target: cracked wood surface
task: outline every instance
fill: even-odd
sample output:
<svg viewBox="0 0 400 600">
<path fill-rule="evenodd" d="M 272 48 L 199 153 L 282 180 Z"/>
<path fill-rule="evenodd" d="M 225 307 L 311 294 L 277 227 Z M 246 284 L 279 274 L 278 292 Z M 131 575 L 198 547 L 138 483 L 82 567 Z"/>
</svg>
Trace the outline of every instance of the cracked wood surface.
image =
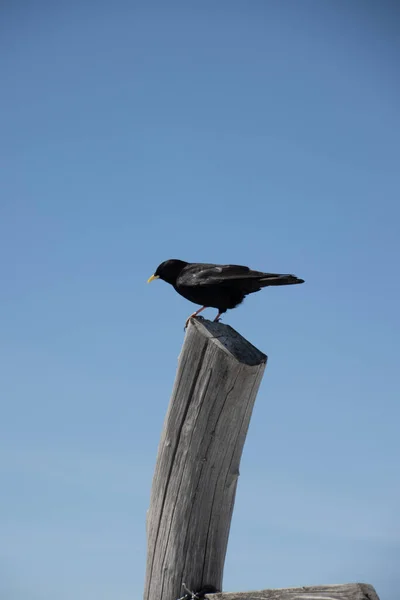
<svg viewBox="0 0 400 600">
<path fill-rule="evenodd" d="M 223 570 L 242 452 L 256 396 L 268 358 L 229 326 L 201 319 L 190 319 L 179 361 L 175 382 L 160 441 L 147 518 L 147 560 L 144 599 L 149 600 L 175 600 L 183 596 L 182 585 L 183 581 L 190 589 L 199 589 L 208 583 L 221 590 Z"/>
<path fill-rule="evenodd" d="M 231 593 L 208 594 L 204 597 L 210 600 L 379 600 L 378 596 L 372 585 L 359 583 L 353 583 L 351 584 L 316 586 L 311 586 L 296 588 L 274 589 L 269 589 L 258 591 Z"/>
</svg>

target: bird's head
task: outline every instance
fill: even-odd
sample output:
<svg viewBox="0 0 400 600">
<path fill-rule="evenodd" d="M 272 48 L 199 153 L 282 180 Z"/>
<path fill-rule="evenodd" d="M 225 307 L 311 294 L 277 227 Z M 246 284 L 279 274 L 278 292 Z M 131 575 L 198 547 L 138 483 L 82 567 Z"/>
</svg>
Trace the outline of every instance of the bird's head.
<svg viewBox="0 0 400 600">
<path fill-rule="evenodd" d="M 161 279 L 173 285 L 175 284 L 177 278 L 182 270 L 188 263 L 177 259 L 172 259 L 165 261 L 158 266 L 154 274 L 148 279 L 148 283 L 156 279 Z"/>
</svg>

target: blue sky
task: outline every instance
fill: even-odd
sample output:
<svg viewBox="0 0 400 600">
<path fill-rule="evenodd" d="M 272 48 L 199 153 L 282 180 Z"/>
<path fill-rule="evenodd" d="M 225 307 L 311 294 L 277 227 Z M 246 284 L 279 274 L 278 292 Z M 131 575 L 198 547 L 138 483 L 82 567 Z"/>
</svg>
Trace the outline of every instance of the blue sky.
<svg viewBox="0 0 400 600">
<path fill-rule="evenodd" d="M 195 308 L 164 283 L 144 284 L 160 262 L 166 258 L 247 264 L 257 269 L 294 273 L 306 280 L 306 285 L 266 290 L 251 297 L 224 319 L 270 357 L 257 401 L 243 457 L 225 571 L 224 589 L 233 590 L 363 581 L 374 584 L 382 600 L 398 600 L 400 550 L 399 263 L 399 9 L 395 2 L 295 0 L 259 2 L 81 2 L 3 2 L 0 28 L 1 121 L 0 246 L 1 373 L 0 468 L 0 596 L 8 600 L 125 600 L 142 597 L 145 559 L 145 518 L 159 437 L 173 382 L 186 317 Z"/>
</svg>

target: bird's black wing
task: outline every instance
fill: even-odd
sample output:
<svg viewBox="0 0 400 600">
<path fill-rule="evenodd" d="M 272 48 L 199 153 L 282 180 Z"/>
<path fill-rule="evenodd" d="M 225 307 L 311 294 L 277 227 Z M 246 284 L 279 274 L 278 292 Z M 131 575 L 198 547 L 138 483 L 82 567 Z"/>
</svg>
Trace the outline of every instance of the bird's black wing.
<svg viewBox="0 0 400 600">
<path fill-rule="evenodd" d="M 298 283 L 303 282 L 292 275 L 283 275 L 275 273 L 268 273 L 252 270 L 248 267 L 239 265 L 221 265 L 198 263 L 192 263 L 185 267 L 177 279 L 177 286 L 192 287 L 202 287 L 228 285 L 237 285 L 246 293 L 254 292 L 266 286 L 285 285 L 292 283 Z"/>
<path fill-rule="evenodd" d="M 177 285 L 191 286 L 195 287 L 200 286 L 218 285 L 228 280 L 234 280 L 240 278 L 247 277 L 250 271 L 251 270 L 247 267 L 236 265 L 220 265 L 200 263 L 193 263 L 185 267 L 177 279 Z"/>
</svg>

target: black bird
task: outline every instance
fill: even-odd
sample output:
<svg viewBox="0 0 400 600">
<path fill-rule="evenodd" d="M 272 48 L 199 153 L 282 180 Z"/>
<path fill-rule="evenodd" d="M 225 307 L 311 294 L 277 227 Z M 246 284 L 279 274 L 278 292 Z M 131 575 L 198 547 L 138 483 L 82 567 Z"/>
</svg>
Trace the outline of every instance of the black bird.
<svg viewBox="0 0 400 600">
<path fill-rule="evenodd" d="M 195 317 L 207 307 L 213 307 L 219 310 L 215 321 L 219 321 L 221 315 L 229 309 L 232 309 L 239 305 L 248 294 L 259 291 L 262 287 L 305 283 L 294 275 L 267 273 L 252 270 L 246 266 L 232 265 L 221 265 L 201 263 L 190 263 L 175 259 L 170 259 L 160 264 L 153 275 L 149 278 L 148 283 L 159 278 L 172 285 L 178 293 L 195 304 L 200 304 L 201 308 L 188 317 L 186 325 L 191 317 Z"/>
</svg>

